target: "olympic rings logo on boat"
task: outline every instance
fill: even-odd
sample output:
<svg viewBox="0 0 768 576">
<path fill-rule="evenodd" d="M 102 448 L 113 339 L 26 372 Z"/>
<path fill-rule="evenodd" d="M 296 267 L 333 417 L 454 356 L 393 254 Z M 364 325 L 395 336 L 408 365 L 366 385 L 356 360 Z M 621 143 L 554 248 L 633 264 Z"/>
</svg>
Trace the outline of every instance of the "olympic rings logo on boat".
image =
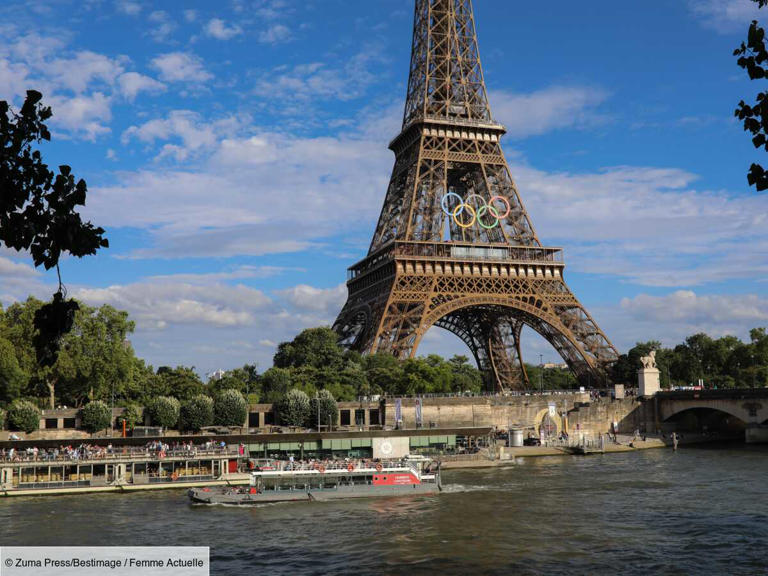
<svg viewBox="0 0 768 576">
<path fill-rule="evenodd" d="M 471 194 L 465 199 L 453 192 L 449 192 L 444 194 L 441 200 L 441 208 L 444 213 L 452 218 L 456 225 L 466 229 L 472 227 L 476 223 L 482 228 L 488 230 L 492 229 L 498 226 L 501 220 L 505 218 L 509 215 L 511 208 L 509 201 L 504 197 L 499 195 L 493 196 L 487 201 L 478 194 Z M 502 202 L 506 207 L 505 213 L 501 214 L 493 204 L 497 201 Z M 448 205 L 448 201 L 451 196 L 458 200 L 458 204 L 451 210 Z M 489 214 L 494 221 L 488 225 L 484 219 Z M 469 217 L 461 217 L 465 212 Z M 473 199 L 477 199 L 473 206 Z"/>
</svg>

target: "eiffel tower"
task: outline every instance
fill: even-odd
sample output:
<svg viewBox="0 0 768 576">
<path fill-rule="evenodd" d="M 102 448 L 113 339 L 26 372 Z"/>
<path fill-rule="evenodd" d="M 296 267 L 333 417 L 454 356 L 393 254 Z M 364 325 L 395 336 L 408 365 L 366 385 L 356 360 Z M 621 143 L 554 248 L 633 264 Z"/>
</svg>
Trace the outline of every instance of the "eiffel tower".
<svg viewBox="0 0 768 576">
<path fill-rule="evenodd" d="M 614 347 L 566 285 L 562 249 L 541 245 L 515 186 L 499 142 L 506 131 L 491 115 L 479 54 L 471 0 L 416 0 L 410 71 L 402 130 L 389 146 L 396 158 L 388 190 L 367 257 L 348 269 L 348 299 L 334 325 L 343 345 L 365 353 L 388 352 L 400 358 L 413 357 L 427 329 L 435 325 L 453 332 L 467 344 L 483 374 L 486 389 L 500 392 L 530 387 L 520 349 L 521 330 L 526 324 L 552 344 L 582 384 L 604 385 L 607 366 L 618 358 Z"/>
</svg>

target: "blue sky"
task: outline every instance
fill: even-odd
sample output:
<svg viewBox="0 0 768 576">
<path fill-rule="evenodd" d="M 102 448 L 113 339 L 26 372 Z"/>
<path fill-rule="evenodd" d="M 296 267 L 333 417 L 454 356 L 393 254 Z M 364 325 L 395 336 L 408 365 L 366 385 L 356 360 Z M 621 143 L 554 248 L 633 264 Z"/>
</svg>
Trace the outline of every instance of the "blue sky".
<svg viewBox="0 0 768 576">
<path fill-rule="evenodd" d="M 345 269 L 366 253 L 394 160 L 386 145 L 400 127 L 410 51 L 413 0 L 269 0 L 184 3 L 129 0 L 6 2 L 0 6 L 0 97 L 19 105 L 27 88 L 39 89 L 53 108 L 53 142 L 44 146 L 44 157 L 52 164 L 67 162 L 90 184 L 86 216 L 107 229 L 111 247 L 94 258 L 65 260 L 62 274 L 71 294 L 93 305 L 107 303 L 129 311 L 138 325 L 132 340 L 138 353 L 154 365 L 192 364 L 202 373 L 252 362 L 268 368 L 276 344 L 308 326 L 331 323 L 345 300 Z M 542 242 L 565 248 L 567 281 L 622 352 L 639 340 L 658 339 L 669 345 L 696 331 L 745 336 L 749 328 L 768 324 L 768 230 L 768 197 L 749 190 L 745 175 L 749 164 L 759 157 L 731 113 L 740 98 L 751 99 L 761 86 L 748 82 L 732 56 L 756 11 L 750 0 L 659 0 L 641 5 L 611 1 L 545 3 L 475 0 L 475 11 L 482 59 L 494 117 L 509 128 L 503 143 L 513 175 Z M 28 256 L 4 250 L 0 251 L 0 302 L 6 305 L 31 293 L 43 298 L 53 293 L 53 276 L 33 269 Z M 464 353 L 463 345 L 451 335 L 433 328 L 419 352 Z M 556 360 L 555 351 L 528 331 L 524 350 L 529 360 Z"/>
</svg>

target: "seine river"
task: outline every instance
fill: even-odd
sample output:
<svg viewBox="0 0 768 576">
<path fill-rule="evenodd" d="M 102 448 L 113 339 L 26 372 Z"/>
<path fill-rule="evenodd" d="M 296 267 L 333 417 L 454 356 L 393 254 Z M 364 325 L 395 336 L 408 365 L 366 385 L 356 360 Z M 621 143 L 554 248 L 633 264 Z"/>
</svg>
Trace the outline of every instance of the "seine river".
<svg viewBox="0 0 768 576">
<path fill-rule="evenodd" d="M 213 574 L 251 575 L 304 574 L 643 574 L 768 574 L 768 448 L 734 446 L 715 448 L 681 447 L 680 451 L 654 450 L 607 456 L 527 458 L 506 469 L 445 471 L 446 490 L 442 495 L 412 498 L 267 505 L 251 509 L 190 505 L 182 492 L 11 499 L 0 502 L 0 544 L 26 545 L 210 545 Z"/>
</svg>

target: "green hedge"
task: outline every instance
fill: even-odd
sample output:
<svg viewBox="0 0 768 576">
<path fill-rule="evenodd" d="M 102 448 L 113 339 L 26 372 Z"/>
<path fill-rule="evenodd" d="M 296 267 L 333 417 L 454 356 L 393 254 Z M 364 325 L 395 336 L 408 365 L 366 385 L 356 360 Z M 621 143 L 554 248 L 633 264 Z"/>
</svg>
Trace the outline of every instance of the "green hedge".
<svg viewBox="0 0 768 576">
<path fill-rule="evenodd" d="M 37 406 L 28 400 L 16 400 L 11 405 L 8 411 L 8 419 L 11 430 L 20 430 L 29 433 L 39 429 L 41 413 Z"/>
<path fill-rule="evenodd" d="M 217 395 L 214 405 L 214 422 L 216 425 L 233 426 L 244 426 L 247 415 L 247 404 L 242 394 L 236 390 L 232 389 L 225 389 Z"/>
<path fill-rule="evenodd" d="M 83 428 L 91 433 L 111 427 L 111 409 L 102 401 L 97 400 L 88 403 L 81 411 L 81 424 Z"/>
<path fill-rule="evenodd" d="M 205 395 L 196 395 L 181 405 L 179 423 L 179 429 L 187 431 L 198 431 L 204 427 L 209 426 L 213 423 L 214 403 L 212 399 Z"/>
<path fill-rule="evenodd" d="M 158 426 L 165 428 L 171 428 L 175 427 L 179 420 L 180 410 L 180 403 L 176 398 L 164 396 L 160 396 L 153 399 L 148 403 L 147 408 L 152 424 Z"/>
</svg>

